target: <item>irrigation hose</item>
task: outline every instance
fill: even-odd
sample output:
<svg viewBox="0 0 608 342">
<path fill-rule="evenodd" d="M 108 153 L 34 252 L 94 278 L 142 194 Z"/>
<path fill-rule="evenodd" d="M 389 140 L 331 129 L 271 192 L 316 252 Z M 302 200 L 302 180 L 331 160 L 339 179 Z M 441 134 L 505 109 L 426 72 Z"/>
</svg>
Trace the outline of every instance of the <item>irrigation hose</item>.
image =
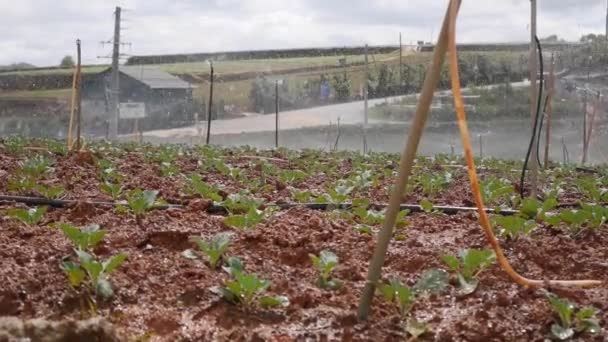
<svg viewBox="0 0 608 342">
<path fill-rule="evenodd" d="M 544 67 L 542 55 L 542 47 L 539 40 L 538 36 L 535 36 L 535 39 L 538 49 L 539 60 L 540 78 L 538 96 L 536 103 L 537 106 L 534 121 L 533 130 L 530 141 L 527 151 L 522 170 L 520 181 L 520 195 L 523 199 L 524 195 L 524 184 L 526 171 L 527 167 L 533 147 L 534 147 L 534 143 L 537 138 L 540 139 L 540 133 L 537 131 L 539 118 L 541 107 L 543 87 L 544 71 Z M 531 84 L 531 88 L 537 86 Z M 540 163 L 540 159 L 538 159 L 539 165 Z M 537 155 L 538 158 L 538 152 Z"/>
<path fill-rule="evenodd" d="M 126 201 L 88 201 L 57 199 L 51 199 L 39 197 L 13 196 L 9 195 L 0 195 L 0 203 L 21 203 L 30 206 L 48 206 L 58 208 L 68 207 L 78 205 L 90 205 L 96 207 L 116 207 L 120 205 L 127 205 Z M 349 210 L 353 209 L 352 204 L 348 203 L 339 204 L 325 203 L 287 203 L 267 203 L 264 207 L 275 207 L 281 210 L 295 208 L 305 208 L 313 210 Z M 475 212 L 478 208 L 470 207 L 446 206 L 438 205 L 433 207 L 433 210 L 449 215 L 453 215 L 462 212 Z M 229 212 L 228 208 L 222 205 L 211 205 L 204 210 L 209 213 L 225 214 Z M 415 204 L 401 204 L 398 210 L 408 210 L 413 213 L 424 212 L 422 206 Z M 176 209 L 183 209 L 187 206 L 184 204 L 161 204 L 153 206 L 153 209 L 159 210 Z M 498 211 L 487 207 L 486 211 L 494 213 L 504 216 L 509 216 L 517 214 L 519 210 L 507 209 L 501 209 Z M 383 203 L 374 203 L 369 206 L 375 210 L 380 210 L 384 209 L 388 206 Z"/>
<path fill-rule="evenodd" d="M 456 110 L 460 132 L 468 168 L 468 172 L 473 195 L 477 206 L 480 219 L 480 223 L 488 241 L 491 245 L 497 257 L 498 263 L 511 279 L 520 285 L 527 287 L 562 286 L 594 286 L 601 285 L 602 281 L 592 280 L 564 281 L 565 280 L 548 280 L 548 281 L 529 279 L 520 275 L 514 270 L 505 256 L 491 228 L 489 220 L 484 207 L 474 161 L 466 119 L 460 86 L 460 82 L 456 44 L 456 24 L 457 10 L 456 6 L 451 6 L 449 20 L 448 40 L 449 68 L 451 75 L 452 90 L 454 95 L 454 103 Z"/>
<path fill-rule="evenodd" d="M 548 167 L 546 166 L 548 165 L 542 165 L 544 164 L 540 161 L 540 139 L 542 135 L 542 131 L 544 122 L 544 118 L 547 111 L 547 107 L 550 99 L 550 94 L 545 95 L 545 100 L 543 108 L 543 115 L 541 115 L 540 119 L 540 123 L 538 131 L 538 137 L 537 135 L 538 140 L 537 149 L 537 161 L 539 165 L 540 166 L 544 168 Z"/>
</svg>

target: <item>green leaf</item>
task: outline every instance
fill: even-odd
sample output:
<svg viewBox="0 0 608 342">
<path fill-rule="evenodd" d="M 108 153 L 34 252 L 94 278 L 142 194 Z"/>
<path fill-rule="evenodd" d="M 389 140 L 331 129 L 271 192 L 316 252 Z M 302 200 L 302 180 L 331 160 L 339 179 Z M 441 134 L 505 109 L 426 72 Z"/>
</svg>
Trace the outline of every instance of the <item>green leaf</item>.
<svg viewBox="0 0 608 342">
<path fill-rule="evenodd" d="M 264 308 L 270 308 L 274 307 L 281 306 L 285 307 L 289 305 L 289 300 L 287 297 L 283 296 L 267 296 L 260 298 L 259 303 L 260 301 L 260 305 Z"/>
<path fill-rule="evenodd" d="M 108 274 L 112 272 L 121 265 L 127 258 L 127 254 L 123 253 L 114 256 L 110 258 L 102 263 L 104 273 Z"/>
<path fill-rule="evenodd" d="M 479 284 L 479 283 L 478 279 L 473 278 L 469 279 L 465 279 L 461 274 L 458 274 L 459 289 L 458 292 L 460 296 L 466 296 L 472 294 L 477 288 Z"/>
<path fill-rule="evenodd" d="M 110 299 L 113 295 L 114 294 L 111 283 L 106 279 L 102 278 L 96 283 L 95 291 L 102 299 L 106 300 Z"/>
<path fill-rule="evenodd" d="M 198 259 L 198 257 L 194 252 L 192 249 L 186 249 L 181 253 L 183 257 L 193 260 L 194 259 Z"/>
<path fill-rule="evenodd" d="M 223 268 L 228 274 L 233 275 L 238 272 L 243 272 L 244 270 L 244 266 L 242 262 L 239 258 L 235 257 L 229 257 L 226 261 L 226 267 Z"/>
<path fill-rule="evenodd" d="M 427 213 L 431 213 L 433 211 L 434 207 L 432 203 L 428 200 L 427 199 L 423 199 L 420 203 L 420 205 L 423 211 Z"/>
<path fill-rule="evenodd" d="M 445 264 L 454 272 L 459 272 L 460 270 L 460 261 L 455 256 L 449 255 L 445 255 L 441 257 L 441 258 L 444 263 Z"/>
<path fill-rule="evenodd" d="M 247 218 L 243 215 L 231 215 L 224 218 L 223 223 L 228 226 L 242 229 L 247 228 Z"/>
<path fill-rule="evenodd" d="M 156 191 L 146 190 L 143 193 L 143 197 L 145 201 L 147 207 L 151 207 L 155 204 L 157 196 L 159 192 L 160 191 Z"/>
<path fill-rule="evenodd" d="M 447 286 L 449 282 L 449 276 L 447 272 L 441 269 L 430 269 L 423 272 L 419 279 L 413 288 L 414 292 L 419 293 L 421 292 L 438 293 L 444 290 Z"/>
<path fill-rule="evenodd" d="M 391 302 L 394 300 L 395 296 L 395 292 L 391 284 L 387 284 L 383 283 L 378 286 L 378 289 L 382 294 L 384 298 L 387 302 Z"/>
<path fill-rule="evenodd" d="M 370 202 L 369 199 L 365 198 L 357 198 L 352 201 L 352 207 L 355 208 L 362 208 L 366 209 L 370 206 Z"/>
<path fill-rule="evenodd" d="M 68 280 L 71 286 L 76 287 L 80 286 L 84 279 L 86 275 L 84 271 L 76 264 L 70 261 L 63 262 L 62 268 L 67 275 L 68 276 Z"/>
<path fill-rule="evenodd" d="M 520 215 L 521 215 L 525 218 L 530 219 L 534 219 L 537 215 L 541 207 L 541 203 L 537 200 L 532 198 L 525 198 L 522 202 L 520 209 Z"/>
<path fill-rule="evenodd" d="M 563 299 L 551 294 L 546 295 L 553 309 L 560 319 L 560 325 L 566 328 L 571 327 L 572 321 L 572 317 L 574 313 L 574 309 L 575 309 L 574 305 L 567 300 Z"/>
<path fill-rule="evenodd" d="M 561 326 L 561 325 L 555 323 L 551 325 L 551 332 L 553 336 L 559 340 L 565 340 L 569 339 L 574 336 L 574 330 L 570 328 L 566 328 Z"/>
<path fill-rule="evenodd" d="M 210 264 L 212 268 L 216 268 L 219 261 L 228 248 L 231 238 L 231 234 L 227 233 L 220 233 L 213 236 L 209 242 L 204 241 L 197 237 L 192 237 L 191 241 L 195 242 L 201 250 L 208 256 Z"/>
<path fill-rule="evenodd" d="M 405 329 L 415 340 L 424 334 L 429 331 L 429 329 L 427 325 L 414 319 L 412 319 L 407 321 Z"/>
<path fill-rule="evenodd" d="M 460 256 L 462 260 L 463 269 L 462 270 L 462 274 L 467 281 L 471 279 L 475 274 L 480 272 L 487 267 L 494 263 L 496 259 L 495 253 L 491 250 L 466 249 L 460 252 Z"/>
</svg>

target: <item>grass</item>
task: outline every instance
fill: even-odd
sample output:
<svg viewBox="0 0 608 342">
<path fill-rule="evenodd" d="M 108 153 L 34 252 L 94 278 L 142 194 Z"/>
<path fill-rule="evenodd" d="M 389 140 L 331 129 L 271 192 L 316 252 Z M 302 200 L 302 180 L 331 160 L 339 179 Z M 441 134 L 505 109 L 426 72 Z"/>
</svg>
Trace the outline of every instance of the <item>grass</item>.
<svg viewBox="0 0 608 342">
<path fill-rule="evenodd" d="M 74 70 L 73 68 L 49 68 L 47 69 L 29 69 L 21 70 L 6 72 L 0 72 L 0 76 L 11 75 L 36 76 L 37 75 L 60 75 L 73 74 Z M 82 74 L 91 74 L 98 73 L 103 71 L 109 67 L 108 65 L 93 65 L 89 66 L 82 66 Z"/>
</svg>

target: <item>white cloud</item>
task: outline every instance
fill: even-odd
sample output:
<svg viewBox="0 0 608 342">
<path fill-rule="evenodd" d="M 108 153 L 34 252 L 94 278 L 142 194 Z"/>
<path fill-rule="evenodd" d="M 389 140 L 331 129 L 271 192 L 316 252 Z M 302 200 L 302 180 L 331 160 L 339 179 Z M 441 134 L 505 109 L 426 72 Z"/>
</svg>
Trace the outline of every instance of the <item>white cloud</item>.
<svg viewBox="0 0 608 342">
<path fill-rule="evenodd" d="M 428 40 L 437 35 L 447 1 L 427 0 L 156 0 L 120 0 L 114 3 L 103 0 L 0 0 L 0 11 L 3 15 L 3 23 L 0 27 L 0 63 L 29 62 L 38 65 L 56 65 L 64 55 L 75 53 L 74 41 L 78 38 L 83 40 L 84 63 L 104 63 L 109 61 L 96 58 L 109 53 L 110 46 L 102 47 L 98 42 L 112 38 L 113 23 L 112 14 L 116 4 L 125 7 L 123 40 L 133 43 L 132 49 L 126 48 L 124 52 L 132 54 L 162 54 L 256 49 L 354 45 L 359 44 L 396 44 L 399 31 L 403 33 L 405 41 Z M 459 41 L 511 42 L 528 40 L 529 0 L 464 0 L 458 25 Z M 539 5 L 539 36 L 557 34 L 568 39 L 577 39 L 583 32 L 604 32 L 606 5 L 604 0 L 540 0 Z"/>
</svg>

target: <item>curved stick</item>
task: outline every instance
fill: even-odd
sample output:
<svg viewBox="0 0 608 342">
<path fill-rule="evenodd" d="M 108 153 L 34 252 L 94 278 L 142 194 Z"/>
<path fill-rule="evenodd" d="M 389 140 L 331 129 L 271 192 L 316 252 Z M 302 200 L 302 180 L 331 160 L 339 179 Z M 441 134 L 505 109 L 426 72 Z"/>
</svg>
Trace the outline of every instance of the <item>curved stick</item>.
<svg viewBox="0 0 608 342">
<path fill-rule="evenodd" d="M 472 152 L 469 133 L 466 120 L 460 85 L 460 81 L 455 36 L 457 10 L 457 6 L 450 6 L 448 42 L 449 68 L 451 75 L 451 81 L 459 127 L 466 158 L 469 177 L 472 190 L 477 207 L 481 225 L 487 239 L 495 253 L 499 264 L 512 280 L 523 286 L 532 287 L 555 286 L 594 286 L 601 285 L 602 281 L 592 280 L 577 280 L 573 281 L 557 280 L 548 280 L 548 281 L 529 279 L 522 276 L 514 270 L 505 256 L 491 228 L 489 220 L 484 207 Z"/>
</svg>

